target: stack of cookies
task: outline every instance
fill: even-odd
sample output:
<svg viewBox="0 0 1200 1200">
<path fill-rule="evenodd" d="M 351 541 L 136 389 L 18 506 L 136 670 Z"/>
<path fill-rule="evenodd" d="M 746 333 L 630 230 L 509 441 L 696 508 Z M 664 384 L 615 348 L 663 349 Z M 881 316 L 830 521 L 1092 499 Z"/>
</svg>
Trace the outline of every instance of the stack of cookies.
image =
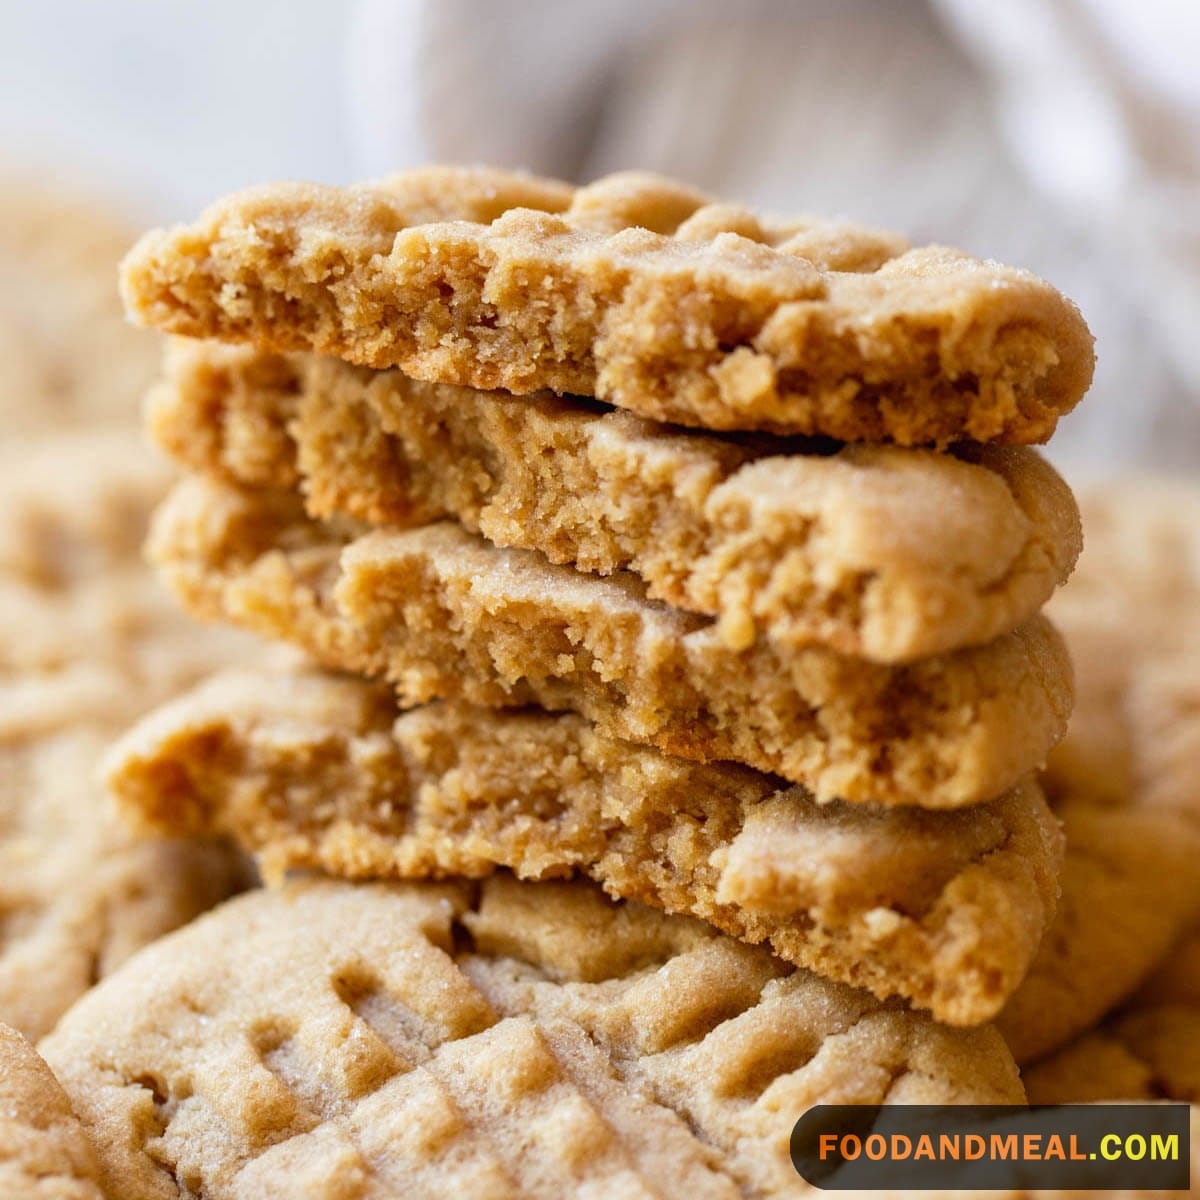
<svg viewBox="0 0 1200 1200">
<path fill-rule="evenodd" d="M 148 408 L 152 436 L 190 472 L 156 516 L 151 557 L 192 613 L 294 643 L 308 656 L 285 669 L 223 673 L 143 720 L 110 754 L 107 779 L 123 811 L 145 828 L 174 835 L 227 835 L 256 857 L 269 884 L 141 954 L 139 977 L 93 990 L 43 1046 L 100 1149 L 102 1178 L 149 1196 L 164 1165 L 191 1195 L 247 1195 L 280 1178 L 315 1195 L 468 1194 L 786 1194 L 797 1188 L 786 1140 L 800 1113 L 819 1101 L 1019 1102 L 1017 1068 L 991 1022 L 1019 990 L 1055 911 L 1064 844 L 1034 775 L 1065 730 L 1073 692 L 1065 645 L 1040 611 L 1080 552 L 1079 516 L 1069 489 L 1027 443 L 1046 439 L 1091 382 L 1092 338 L 1069 300 L 1027 273 L 841 222 L 771 221 L 652 176 L 619 174 L 584 188 L 490 170 L 430 169 L 351 189 L 275 185 L 222 200 L 194 225 L 146 236 L 125 262 L 123 292 L 135 320 L 176 335 Z"/>
</svg>

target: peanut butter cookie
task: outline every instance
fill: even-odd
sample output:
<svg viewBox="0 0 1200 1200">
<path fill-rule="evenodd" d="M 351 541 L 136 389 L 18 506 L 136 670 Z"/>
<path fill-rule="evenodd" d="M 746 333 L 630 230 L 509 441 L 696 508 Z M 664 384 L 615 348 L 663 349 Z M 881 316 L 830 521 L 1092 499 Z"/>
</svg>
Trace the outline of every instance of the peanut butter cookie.
<svg viewBox="0 0 1200 1200">
<path fill-rule="evenodd" d="M 252 487 L 299 488 L 312 517 L 350 516 L 377 526 L 409 527 L 449 516 L 498 545 L 532 549 L 588 572 L 632 571 L 646 583 L 649 597 L 717 618 L 722 640 L 738 649 L 761 635 L 785 645 L 819 644 L 874 661 L 904 661 L 990 640 L 1032 617 L 1069 573 L 1081 546 L 1078 512 L 1068 487 L 1039 455 L 1025 448 L 960 447 L 951 454 L 864 445 L 834 446 L 759 436 L 731 439 L 670 428 L 581 400 L 541 395 L 522 398 L 413 381 L 397 371 L 376 372 L 309 355 L 288 356 L 183 340 L 171 344 L 165 378 L 152 390 L 147 421 L 157 442 L 190 469 Z"/>
<path fill-rule="evenodd" d="M 934 245 L 910 250 L 898 236 L 817 218 L 775 222 L 651 175 L 620 173 L 581 188 L 501 171 L 427 167 L 349 189 L 290 183 L 257 188 L 222 199 L 191 225 L 145 235 L 123 263 L 123 295 L 132 318 L 161 330 L 278 350 L 306 349 L 374 368 L 397 367 L 414 378 L 525 394 L 543 389 L 598 397 L 642 416 L 694 426 L 940 446 L 961 439 L 1023 443 L 1045 440 L 1090 385 L 1094 359 L 1091 334 L 1073 304 L 1035 275 Z"/>
<path fill-rule="evenodd" d="M 494 708 L 530 704 L 582 712 L 605 733 L 699 761 L 732 760 L 805 784 L 818 799 L 950 809 L 995 798 L 1039 764 L 1064 729 L 1071 702 L 1070 666 L 1060 638 L 1041 616 L 989 643 L 901 666 L 874 665 L 817 647 L 786 650 L 762 638 L 744 650 L 730 649 L 710 620 L 650 601 L 641 582 L 627 573 L 603 579 L 550 563 L 532 551 L 497 548 L 448 521 L 403 532 L 358 532 L 344 522 L 319 523 L 305 517 L 295 495 L 241 490 L 196 477 L 181 484 L 156 519 L 150 554 L 193 612 L 296 642 L 329 667 L 390 679 L 405 704 L 457 697 Z"/>
<path fill-rule="evenodd" d="M 558 1197 L 569 1195 L 704 1197 L 805 1195 L 787 1154 L 791 1126 L 808 1107 L 824 1102 L 1019 1103 L 1024 1095 L 1011 1059 L 994 1029 L 957 1030 L 796 969 L 696 921 L 608 900 L 588 882 L 526 884 L 499 875 L 476 887 L 300 881 L 247 894 L 156 944 L 81 1001 L 41 1046 L 97 1146 L 103 1180 L 126 1200 L 191 1196 L 213 1200 L 276 1193 L 382 1199 L 401 1196 Z"/>
<path fill-rule="evenodd" d="M 996 802 L 949 813 L 817 803 L 801 788 L 728 764 L 699 765 L 604 736 L 576 714 L 479 709 L 459 702 L 439 703 L 398 715 L 390 687 L 295 669 L 285 674 L 227 672 L 150 715 L 112 749 L 105 775 L 124 812 L 146 829 L 175 836 L 232 835 L 273 880 L 300 866 L 351 878 L 481 877 L 503 865 L 530 879 L 586 873 L 613 895 L 704 918 L 729 933 L 829 977 L 868 988 L 880 996 L 903 995 L 951 1024 L 977 1024 L 993 1016 L 1027 970 L 1054 908 L 1062 846 L 1057 823 L 1031 780 Z"/>
</svg>

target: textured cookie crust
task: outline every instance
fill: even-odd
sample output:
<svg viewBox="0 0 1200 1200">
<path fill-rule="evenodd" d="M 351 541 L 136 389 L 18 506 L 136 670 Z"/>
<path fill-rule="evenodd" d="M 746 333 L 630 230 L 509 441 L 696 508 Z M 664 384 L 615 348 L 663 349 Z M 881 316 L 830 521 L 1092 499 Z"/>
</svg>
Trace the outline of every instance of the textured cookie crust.
<svg viewBox="0 0 1200 1200">
<path fill-rule="evenodd" d="M 1045 790 L 1065 823 L 1067 846 L 1058 911 L 1030 972 L 997 1022 L 1019 1061 L 1030 1062 L 1066 1045 L 1127 1000 L 1170 954 L 1180 937 L 1200 919 L 1200 777 L 1200 491 L 1181 485 L 1131 481 L 1082 494 L 1087 545 L 1075 574 L 1050 607 L 1065 632 L 1076 664 L 1078 705 L 1068 734 L 1050 757 Z"/>
<path fill-rule="evenodd" d="M 587 883 L 524 883 L 497 876 L 478 887 L 297 882 L 240 898 L 154 946 L 79 1003 L 42 1047 L 98 1146 L 105 1180 L 120 1183 L 124 1200 L 198 1195 L 210 1200 L 285 1192 L 346 1198 L 416 1196 L 768 1196 L 804 1194 L 787 1156 L 788 1135 L 798 1115 L 817 1102 L 1020 1102 L 1023 1095 L 1013 1063 L 993 1029 L 955 1030 L 786 965 L 703 924 L 632 904 L 615 905 Z"/>
<path fill-rule="evenodd" d="M 36 179 L 0 176 L 0 425 L 8 435 L 114 421 L 131 427 L 137 419 L 138 399 L 154 376 L 159 355 L 158 340 L 130 327 L 124 318 L 116 283 L 117 264 L 132 242 L 133 231 L 93 199 L 68 196 Z"/>
<path fill-rule="evenodd" d="M 126 813 L 147 828 L 175 835 L 230 834 L 274 880 L 298 866 L 352 878 L 479 877 L 502 865 L 529 879 L 587 873 L 613 895 L 704 918 L 743 940 L 768 943 L 783 959 L 885 996 L 902 994 L 952 1024 L 978 1024 L 992 1017 L 1025 973 L 1054 907 L 1062 846 L 1057 824 L 1032 782 L 993 804 L 947 813 L 816 804 L 804 790 L 728 764 L 698 765 L 602 736 L 576 714 L 485 710 L 451 701 L 398 715 L 390 688 L 313 672 L 276 675 L 225 673 L 148 717 L 114 748 L 106 764 L 106 781 Z"/>
<path fill-rule="evenodd" d="M 239 347 L 176 341 L 168 355 L 166 377 L 151 393 L 147 420 L 157 442 L 188 468 L 252 487 L 301 488 L 311 517 L 347 515 L 375 525 L 406 527 L 450 517 L 498 545 L 528 548 L 590 572 L 632 571 L 644 580 L 651 598 L 716 618 L 723 641 L 742 648 L 761 635 L 785 645 L 819 644 L 874 661 L 902 661 L 988 641 L 1029 619 L 1066 578 L 1082 546 L 1078 512 L 1066 483 L 1035 452 L 1022 448 L 963 448 L 955 456 L 881 446 L 830 447 L 763 436 L 735 440 L 671 429 L 585 401 L 542 395 L 523 398 L 414 381 L 397 371 L 376 372 L 308 355 L 280 356 Z"/>
<path fill-rule="evenodd" d="M 447 521 L 405 532 L 374 531 L 353 539 L 304 517 L 291 494 L 253 493 L 195 477 L 182 483 L 156 517 L 149 552 L 191 611 L 296 642 L 329 667 L 390 679 L 406 705 L 444 697 L 495 707 L 533 704 L 582 712 L 605 733 L 698 761 L 731 760 L 804 784 L 820 799 L 951 808 L 991 799 L 1011 788 L 1042 760 L 1063 731 L 1071 700 L 1070 665 L 1060 638 L 1041 617 L 986 645 L 898 667 L 860 662 L 817 647 L 784 652 L 766 640 L 737 652 L 721 641 L 713 622 L 649 601 L 639 580 L 626 574 L 602 579 L 549 563 L 531 551 L 498 549 Z"/>
<path fill-rule="evenodd" d="M 122 292 L 132 318 L 162 330 L 279 350 L 306 349 L 374 368 L 397 367 L 414 378 L 524 394 L 542 389 L 598 397 L 642 416 L 712 429 L 750 429 L 915 445 L 964 439 L 1025 443 L 1044 440 L 1087 390 L 1094 363 L 1091 335 L 1075 307 L 1048 284 L 1025 272 L 935 246 L 909 250 L 896 236 L 820 219 L 774 223 L 651 175 L 612 175 L 582 189 L 501 171 L 426 168 L 348 189 L 289 183 L 258 188 L 220 200 L 192 225 L 146 235 L 123 263 Z"/>
<path fill-rule="evenodd" d="M 141 945 L 196 915 L 241 885 L 246 869 L 238 856 L 221 846 L 159 840 L 138 842 L 112 818 L 93 776 L 102 753 L 132 720 L 219 664 L 244 659 L 247 642 L 225 631 L 195 629 L 139 559 L 149 512 L 168 484 L 168 473 L 133 433 L 78 433 L 26 437 L 0 455 L 0 1019 L 34 1038 L 46 1032 L 74 999 Z"/>
<path fill-rule="evenodd" d="M 99 1184 L 97 1163 L 93 1148 L 68 1099 L 46 1064 L 19 1033 L 0 1023 L 0 1199 L 5 1200 L 107 1200 Z"/>
</svg>

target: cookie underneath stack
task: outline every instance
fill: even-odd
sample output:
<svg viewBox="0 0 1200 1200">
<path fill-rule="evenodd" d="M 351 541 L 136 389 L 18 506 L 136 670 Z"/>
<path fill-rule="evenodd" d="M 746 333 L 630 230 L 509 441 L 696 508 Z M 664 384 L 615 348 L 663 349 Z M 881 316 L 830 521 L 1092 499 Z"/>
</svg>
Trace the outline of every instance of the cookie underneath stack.
<svg viewBox="0 0 1200 1200">
<path fill-rule="evenodd" d="M 259 857 L 272 883 L 157 945 L 78 1005 L 42 1047 L 94 1139 L 104 1185 L 132 1196 L 162 1194 L 163 1170 L 191 1193 L 217 1197 L 282 1186 L 319 1195 L 504 1194 L 795 1193 L 786 1139 L 800 1112 L 823 1099 L 1006 1102 L 1022 1097 L 1012 1057 L 988 1022 L 997 1015 L 1024 1059 L 1053 1048 L 1020 1013 L 1024 989 L 1063 977 L 1052 929 L 1063 850 L 1059 827 L 1033 776 L 1065 730 L 1072 688 L 1064 644 L 1039 611 L 1079 554 L 1078 512 L 1057 475 L 1024 443 L 1046 437 L 1091 379 L 1091 339 L 1070 302 L 1028 274 L 842 224 L 769 222 L 644 175 L 615 176 L 584 189 L 495 172 L 435 169 L 356 189 L 270 188 L 226 200 L 192 227 L 148 236 L 125 264 L 129 310 L 158 329 L 248 346 L 176 344 L 149 409 L 154 436 L 193 473 L 158 514 L 151 553 L 192 611 L 300 644 L 322 667 L 221 676 L 140 724 L 110 755 L 107 778 L 125 813 L 159 832 L 230 835 Z M 358 882 L 287 880 L 297 866 Z"/>
<path fill-rule="evenodd" d="M 695 922 L 632 905 L 617 907 L 587 885 L 520 882 L 498 875 L 478 887 L 293 881 L 226 906 L 143 955 L 135 991 L 98 988 L 42 1047 L 100 1144 L 105 1184 L 130 1198 L 154 1195 L 165 1165 L 194 1194 L 211 1197 L 279 1193 L 282 1181 L 307 1194 L 470 1196 L 791 1194 L 799 1183 L 785 1153 L 791 1114 L 823 1099 L 1015 1102 L 1022 1094 L 1011 1060 L 995 1030 L 953 1031 L 901 1010 L 881 1008 L 868 994 L 821 980 Z M 236 951 L 241 967 L 213 970 Z"/>
</svg>

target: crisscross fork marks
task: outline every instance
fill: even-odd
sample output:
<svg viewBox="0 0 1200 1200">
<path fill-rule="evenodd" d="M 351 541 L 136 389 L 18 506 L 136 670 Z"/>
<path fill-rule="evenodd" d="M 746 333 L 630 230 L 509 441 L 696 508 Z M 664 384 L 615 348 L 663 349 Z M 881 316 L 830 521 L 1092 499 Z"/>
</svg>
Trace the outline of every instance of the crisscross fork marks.
<svg viewBox="0 0 1200 1200">
<path fill-rule="evenodd" d="M 608 901 L 591 884 L 523 884 L 502 876 L 484 883 L 475 897 L 462 887 L 352 885 L 299 881 L 245 897 L 148 949 L 123 977 L 94 989 L 43 1046 L 102 1150 L 105 1170 L 129 1200 L 188 1192 L 205 1200 L 224 1200 L 287 1171 L 290 1180 L 355 1200 L 437 1192 L 451 1178 L 469 1195 L 559 1196 L 568 1190 L 602 1197 L 776 1195 L 796 1186 L 786 1155 L 786 1134 L 801 1108 L 864 1077 L 923 1072 L 935 1097 L 1019 1100 L 1015 1068 L 993 1031 L 942 1031 L 920 1016 L 884 1008 L 869 997 L 789 969 L 759 950 L 737 945 L 702 923 Z M 771 1028 L 786 1074 L 770 1079 Z M 851 1052 L 832 1053 L 840 1029 L 859 1037 Z M 746 1052 L 744 1070 L 728 1062 Z"/>
<path fill-rule="evenodd" d="M 478 910 L 465 916 L 478 950 L 463 967 L 500 1012 L 533 1014 L 540 1023 L 565 1021 L 582 1028 L 603 1050 L 622 1079 L 680 1117 L 699 1139 L 718 1149 L 731 1176 L 751 1194 L 773 1195 L 796 1186 L 785 1146 L 795 1116 L 819 1101 L 877 1103 L 906 1096 L 917 1102 L 987 1093 L 999 1097 L 1011 1087 L 1011 1069 L 987 1060 L 996 1035 L 989 1029 L 953 1031 L 801 971 L 791 972 L 759 952 L 714 936 L 703 924 L 637 910 L 647 935 L 669 936 L 674 944 L 667 956 L 646 963 L 642 946 L 589 964 L 590 984 L 548 982 L 569 962 L 555 953 L 554 926 L 565 921 L 585 928 L 604 919 L 607 906 L 596 892 L 567 885 L 546 885 L 534 890 L 499 876 L 484 890 Z M 509 958 L 489 957 L 503 943 Z"/>
</svg>

